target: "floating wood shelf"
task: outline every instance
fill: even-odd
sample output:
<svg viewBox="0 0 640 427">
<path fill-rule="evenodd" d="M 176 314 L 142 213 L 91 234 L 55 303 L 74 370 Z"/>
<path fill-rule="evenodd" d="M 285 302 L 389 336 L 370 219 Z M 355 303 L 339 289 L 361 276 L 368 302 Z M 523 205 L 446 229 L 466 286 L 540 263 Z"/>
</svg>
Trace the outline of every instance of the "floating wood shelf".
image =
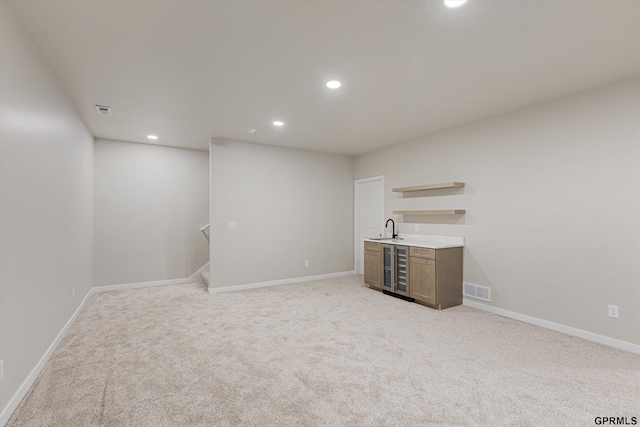
<svg viewBox="0 0 640 427">
<path fill-rule="evenodd" d="M 464 210 L 394 210 L 392 214 L 401 215 L 463 215 L 467 212 Z"/>
<path fill-rule="evenodd" d="M 394 192 L 410 192 L 419 191 L 440 189 L 457 188 L 461 188 L 465 186 L 465 183 L 461 182 L 447 182 L 449 183 L 430 184 L 417 186 L 394 188 L 391 190 Z"/>
</svg>

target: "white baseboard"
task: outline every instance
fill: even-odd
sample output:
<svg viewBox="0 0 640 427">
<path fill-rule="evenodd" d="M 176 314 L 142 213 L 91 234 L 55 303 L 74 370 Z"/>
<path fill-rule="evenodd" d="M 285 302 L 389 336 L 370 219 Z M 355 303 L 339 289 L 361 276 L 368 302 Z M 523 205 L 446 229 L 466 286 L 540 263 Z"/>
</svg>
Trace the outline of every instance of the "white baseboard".
<svg viewBox="0 0 640 427">
<path fill-rule="evenodd" d="M 188 278 L 133 283 L 92 287 L 78 307 L 31 372 L 10 400 L 0 415 L 0 427 L 4 427 L 17 407 L 29 390 L 79 314 L 90 296 L 96 293 L 110 291 L 176 284 L 191 283 L 195 282 L 192 278 L 208 268 L 208 264 Z M 209 288 L 208 291 L 212 293 L 219 292 L 224 292 L 293 283 L 324 279 L 349 275 L 353 275 L 355 271 L 342 272 L 296 278 L 257 283 L 219 288 Z"/>
<path fill-rule="evenodd" d="M 9 401 L 7 405 L 0 415 L 0 426 L 4 427 L 19 404 L 27 393 L 50 358 L 83 308 L 90 295 L 95 294 L 95 288 L 91 288 L 86 295 L 78 307 L 41 358 L 37 364 Z"/>
<path fill-rule="evenodd" d="M 591 341 L 635 353 L 640 355 L 640 345 L 635 344 L 586 331 L 568 326 L 533 317 L 515 312 L 510 311 L 467 299 L 463 299 L 463 305 L 469 306 L 475 308 L 495 314 L 549 329 L 585 339 Z"/>
<path fill-rule="evenodd" d="M 101 292 L 118 290 L 140 288 L 148 287 L 169 285 L 174 284 L 182 284 L 190 282 L 189 278 L 182 278 L 178 279 L 174 279 L 157 281 L 142 282 L 125 284 L 112 285 L 98 286 L 91 289 L 95 292 Z"/>
<path fill-rule="evenodd" d="M 209 267 L 209 263 L 206 263 L 205 265 L 198 270 L 192 275 L 188 278 L 189 282 L 194 283 L 202 283 L 202 280 L 201 273 L 205 271 L 208 271 Z"/>
<path fill-rule="evenodd" d="M 117 290 L 169 285 L 176 284 L 191 283 L 190 278 L 183 278 L 179 279 L 112 285 L 92 287 L 74 313 L 42 357 L 36 366 L 31 372 L 16 392 L 0 415 L 0 427 L 4 427 L 17 407 L 29 390 L 57 347 L 62 340 L 80 312 L 83 308 L 89 296 L 96 293 Z"/>
<path fill-rule="evenodd" d="M 219 293 L 236 291 L 250 289 L 280 285 L 304 282 L 308 281 L 325 279 L 339 277 L 343 276 L 354 275 L 356 271 L 347 271 L 343 272 L 331 273 L 326 274 L 278 280 L 231 286 L 221 287 L 208 287 L 208 293 Z"/>
<path fill-rule="evenodd" d="M 91 295 L 99 292 L 176 284 L 195 282 L 191 278 L 134 283 L 94 287 L 90 289 L 81 303 L 31 372 L 11 399 L 0 415 L 0 426 L 4 427 L 14 411 L 31 387 L 55 350 L 64 337 Z M 462 304 L 499 315 L 560 332 L 635 353 L 640 354 L 640 345 L 634 344 L 571 327 L 502 309 L 466 299 L 464 299 Z M 208 288 L 209 293 L 217 293 L 234 291 L 310 281 L 353 275 L 354 271 L 341 272 L 256 283 L 216 288 Z M 199 274 L 208 264 L 193 275 Z"/>
</svg>

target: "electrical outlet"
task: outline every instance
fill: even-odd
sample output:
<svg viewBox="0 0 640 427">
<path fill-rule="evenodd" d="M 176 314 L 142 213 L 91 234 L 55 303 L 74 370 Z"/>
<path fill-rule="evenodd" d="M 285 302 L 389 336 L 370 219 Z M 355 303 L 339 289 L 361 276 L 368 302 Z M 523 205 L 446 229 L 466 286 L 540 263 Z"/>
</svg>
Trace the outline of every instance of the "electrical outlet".
<svg viewBox="0 0 640 427">
<path fill-rule="evenodd" d="M 309 267 L 310 263 L 309 265 L 309 260 L 305 260 L 305 267 Z"/>
<path fill-rule="evenodd" d="M 614 305 L 608 305 L 608 316 L 612 318 L 619 318 L 619 307 Z"/>
<path fill-rule="evenodd" d="M 419 224 L 415 224 L 414 227 L 414 231 L 419 231 Z"/>
<path fill-rule="evenodd" d="M 233 221 L 229 221 L 228 224 L 228 229 L 232 230 L 237 229 L 237 222 Z"/>
<path fill-rule="evenodd" d="M 75 299 L 75 288 L 72 288 L 72 299 Z"/>
<path fill-rule="evenodd" d="M 4 360 L 0 360 L 0 381 L 2 381 L 4 374 Z"/>
</svg>

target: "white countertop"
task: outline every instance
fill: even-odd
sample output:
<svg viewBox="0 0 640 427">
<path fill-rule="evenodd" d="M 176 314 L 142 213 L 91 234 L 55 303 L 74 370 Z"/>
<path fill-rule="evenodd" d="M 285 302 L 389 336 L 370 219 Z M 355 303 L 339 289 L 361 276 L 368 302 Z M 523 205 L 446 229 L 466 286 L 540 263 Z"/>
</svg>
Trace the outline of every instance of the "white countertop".
<svg viewBox="0 0 640 427">
<path fill-rule="evenodd" d="M 370 242 L 386 244 L 391 244 L 403 246 L 411 246 L 435 249 L 439 249 L 459 247 L 464 247 L 464 237 L 450 236 L 419 235 L 413 234 L 404 234 L 400 236 L 400 240 L 396 239 L 378 240 L 368 238 L 362 240 Z"/>
</svg>

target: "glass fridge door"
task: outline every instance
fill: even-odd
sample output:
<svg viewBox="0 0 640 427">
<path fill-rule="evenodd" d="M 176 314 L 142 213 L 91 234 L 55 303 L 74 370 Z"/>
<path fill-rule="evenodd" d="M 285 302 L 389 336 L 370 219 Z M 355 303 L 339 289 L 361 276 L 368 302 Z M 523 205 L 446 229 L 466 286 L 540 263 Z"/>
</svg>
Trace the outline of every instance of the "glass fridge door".
<svg viewBox="0 0 640 427">
<path fill-rule="evenodd" d="M 409 266 L 408 247 L 404 246 L 398 246 L 395 248 L 396 254 L 396 280 L 394 293 L 395 292 L 402 295 L 409 296 Z"/>
<path fill-rule="evenodd" d="M 390 245 L 383 245 L 382 249 L 383 251 L 383 289 L 389 291 L 393 291 L 394 287 L 394 246 Z"/>
</svg>

